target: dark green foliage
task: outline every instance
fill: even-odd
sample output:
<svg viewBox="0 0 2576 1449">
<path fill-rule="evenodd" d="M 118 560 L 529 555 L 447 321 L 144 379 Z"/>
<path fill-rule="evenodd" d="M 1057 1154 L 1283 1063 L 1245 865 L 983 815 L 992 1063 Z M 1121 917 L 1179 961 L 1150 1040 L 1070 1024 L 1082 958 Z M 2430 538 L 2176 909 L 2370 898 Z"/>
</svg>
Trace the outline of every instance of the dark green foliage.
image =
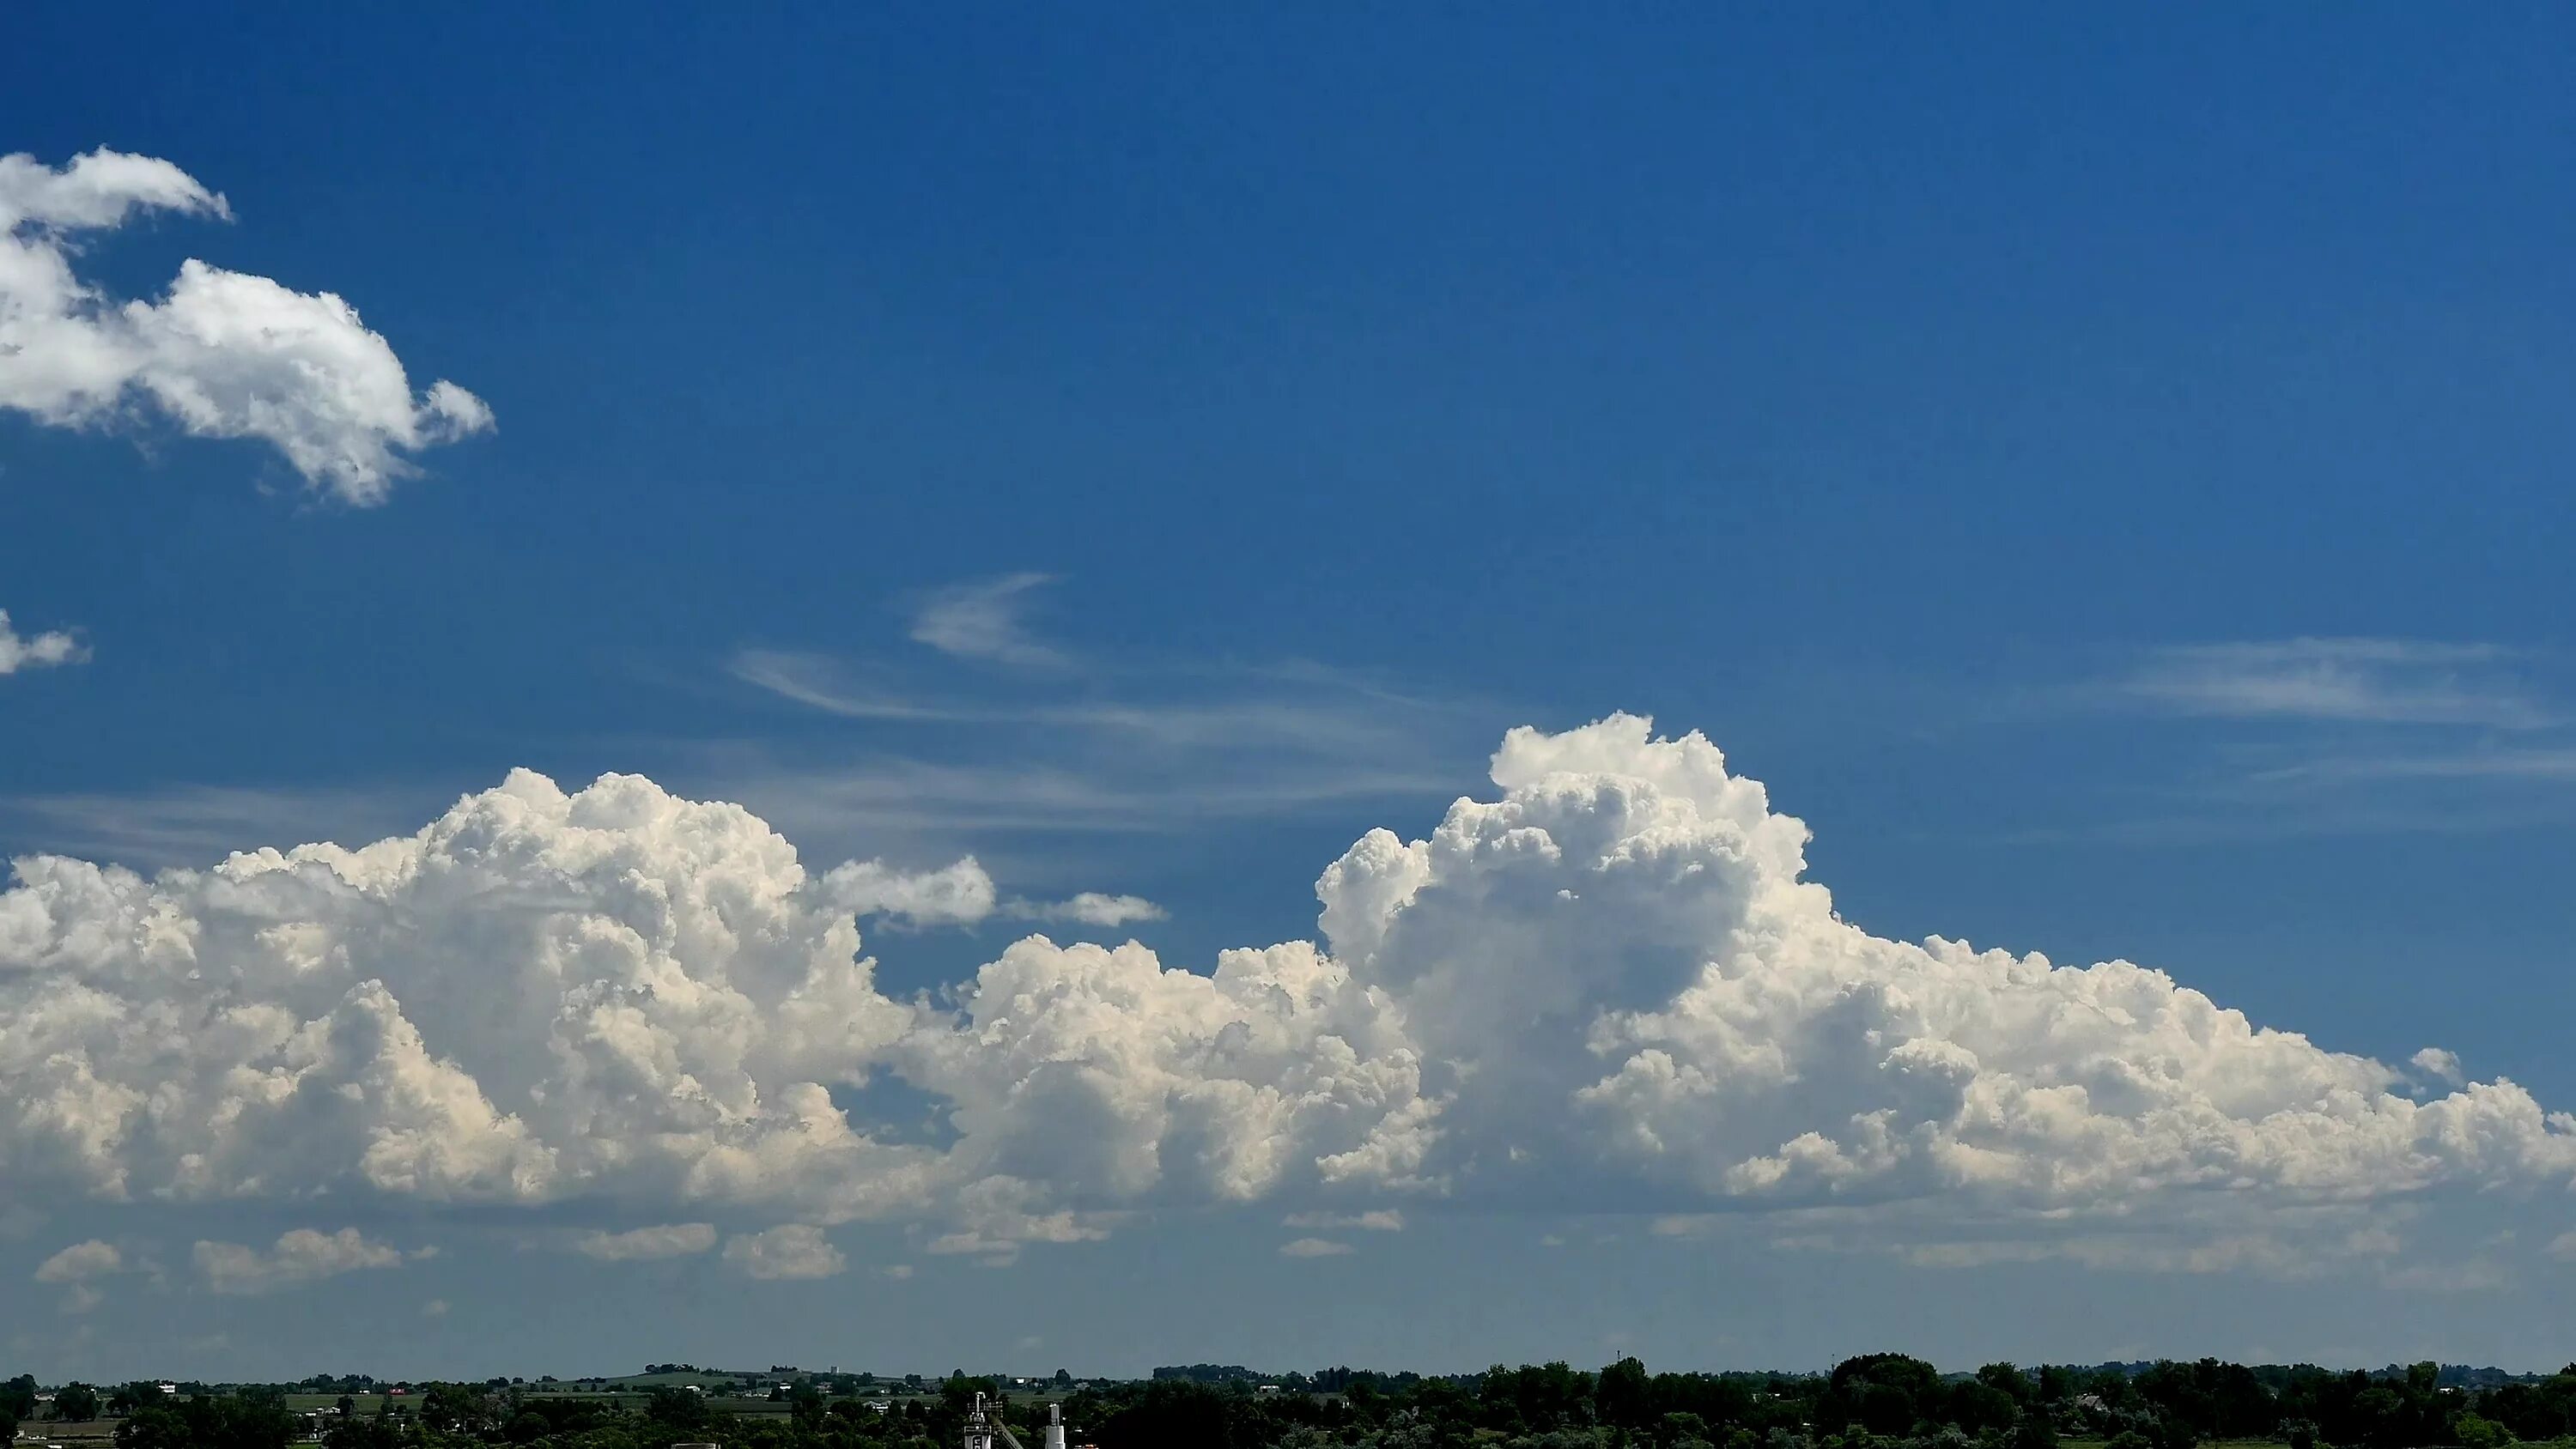
<svg viewBox="0 0 2576 1449">
<path fill-rule="evenodd" d="M 106 1400 L 107 1411 L 112 1415 L 129 1416 L 144 1407 L 160 1403 L 163 1397 L 154 1383 L 136 1381 L 124 1384 L 110 1391 Z"/>
<path fill-rule="evenodd" d="M 1899 1354 L 1869 1354 L 1846 1360 L 1834 1368 L 1817 1410 L 1816 1427 L 1828 1431 L 1855 1425 L 1876 1436 L 1897 1436 L 1909 1434 L 1918 1422 L 1929 1420 L 1946 1405 L 1947 1396 L 1937 1369 L 1922 1360 Z"/>
<path fill-rule="evenodd" d="M 1998 1362 L 1986 1365 L 1978 1370 L 1975 1376 L 1977 1382 L 2004 1394 L 2017 1406 L 2029 1403 L 2034 1395 L 2034 1388 L 2029 1377 L 2016 1365 Z"/>
<path fill-rule="evenodd" d="M 201 1394 L 148 1403 L 120 1423 L 114 1436 L 118 1449 L 286 1449 L 296 1423 L 284 1406 L 283 1394 L 272 1390 L 251 1390 L 232 1395 Z"/>
<path fill-rule="evenodd" d="M 1625 1430 L 1640 1428 L 1650 1423 L 1653 1410 L 1650 1381 L 1642 1361 L 1633 1357 L 1625 1357 L 1602 1370 L 1595 1384 L 1594 1399 L 1596 1421 Z"/>
<path fill-rule="evenodd" d="M 706 1428 L 714 1413 L 702 1394 L 676 1388 L 656 1387 L 649 1390 L 644 1415 L 652 1423 L 685 1436 L 695 1435 Z"/>
<path fill-rule="evenodd" d="M 325 1428 L 322 1441 L 325 1449 L 401 1449 L 402 1437 L 389 1420 L 382 1418 L 360 1418 L 350 1415 L 337 1418 Z"/>
<path fill-rule="evenodd" d="M 2057 1449 L 2058 1437 L 2051 1411 L 2045 1405 L 2033 1404 L 2024 1408 L 2014 1424 L 2010 1441 L 2010 1449 Z"/>
<path fill-rule="evenodd" d="M 730 1401 L 664 1386 L 622 1408 L 616 1400 L 531 1392 L 520 1379 L 422 1385 L 366 1414 L 347 1402 L 321 1422 L 324 1449 L 661 1449 L 703 1439 L 734 1449 L 954 1449 L 978 1392 L 1031 1444 L 1040 1444 L 1049 1399 L 1062 1403 L 1073 1441 L 1114 1449 L 2056 1449 L 2064 1438 L 2104 1441 L 2108 1449 L 2189 1449 L 2213 1439 L 2266 1440 L 2295 1449 L 2497 1449 L 2570 1436 L 2576 1425 L 2576 1372 L 2529 1380 L 2426 1363 L 2371 1374 L 2214 1361 L 2022 1367 L 2003 1363 L 1952 1376 L 1905 1354 L 1871 1354 L 1843 1361 L 1828 1375 L 1653 1373 L 1634 1357 L 1588 1372 L 1559 1361 L 1442 1378 L 1338 1368 L 1308 1374 L 1260 1375 L 1226 1365 L 1167 1370 L 1152 1381 L 1071 1386 L 1068 1379 L 1012 1398 L 995 1379 L 951 1374 L 932 1397 L 906 1397 L 882 1415 L 848 1393 L 856 1376 L 798 1376 L 763 1413 L 735 1413 Z M 137 1383 L 105 1395 L 103 1407 L 120 1416 L 116 1449 L 284 1449 L 300 1425 L 276 1390 L 181 1393 Z M 32 1419 L 36 1382 L 23 1376 L 0 1384 L 0 1418 Z M 315 1378 L 302 1392 L 358 1391 L 373 1380 Z M 89 1407 L 69 1384 L 54 1399 L 68 1413 Z"/>
</svg>

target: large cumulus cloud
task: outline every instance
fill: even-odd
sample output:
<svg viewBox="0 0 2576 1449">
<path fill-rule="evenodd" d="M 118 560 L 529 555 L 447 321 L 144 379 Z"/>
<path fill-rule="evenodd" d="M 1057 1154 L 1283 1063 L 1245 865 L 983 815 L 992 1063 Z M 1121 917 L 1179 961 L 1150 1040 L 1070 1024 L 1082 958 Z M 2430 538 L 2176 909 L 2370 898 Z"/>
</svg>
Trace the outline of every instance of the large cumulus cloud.
<svg viewBox="0 0 2576 1449">
<path fill-rule="evenodd" d="M 681 801 L 642 778 L 611 776 L 573 794 L 523 771 L 405 839 L 254 854 L 153 878 L 56 856 L 21 859 L 0 915 L 0 1194 L 39 1208 L 66 1198 L 293 1199 L 357 1192 L 435 1203 L 589 1201 L 643 1223 L 714 1218 L 750 1231 L 886 1218 L 923 1224 L 936 1250 L 1005 1255 L 1027 1241 L 1081 1241 L 1154 1209 L 1254 1202 L 1345 1213 L 1409 1202 L 1697 1212 L 1840 1206 L 1946 1220 L 2189 1213 L 2195 1201 L 2331 1207 L 2448 1185 L 2563 1188 L 2576 1172 L 2576 1125 L 2507 1081 L 2440 1084 L 2253 1024 L 2157 971 L 2118 961 L 2078 969 L 1947 941 L 1889 942 L 1844 923 L 1803 867 L 1807 832 L 1698 736 L 1659 741 L 1644 720 L 1620 715 L 1561 735 L 1515 730 L 1493 759 L 1499 799 L 1458 801 L 1426 839 L 1373 830 L 1321 876 L 1322 940 L 1225 952 L 1205 974 L 1167 966 L 1145 947 L 1023 938 L 948 993 L 902 999 L 879 989 L 857 918 L 903 912 L 915 925 L 1008 917 L 972 863 L 920 877 L 869 864 L 809 872 L 788 842 L 738 806 Z M 892 1078 L 939 1107 L 940 1131 L 874 1117 L 870 1087 Z"/>
</svg>

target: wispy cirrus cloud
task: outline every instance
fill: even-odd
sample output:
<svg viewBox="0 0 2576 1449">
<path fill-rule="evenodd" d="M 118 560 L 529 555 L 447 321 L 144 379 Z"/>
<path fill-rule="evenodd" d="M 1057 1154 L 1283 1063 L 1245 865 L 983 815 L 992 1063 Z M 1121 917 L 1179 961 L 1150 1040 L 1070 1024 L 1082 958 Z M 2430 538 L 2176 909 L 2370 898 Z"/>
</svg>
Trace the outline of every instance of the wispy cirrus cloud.
<svg viewBox="0 0 2576 1449">
<path fill-rule="evenodd" d="M 2495 642 L 2376 637 L 2296 637 L 2165 646 L 2143 651 L 2077 685 L 2023 692 L 2020 718 L 2044 717 L 2060 728 L 2079 720 L 2169 731 L 2157 754 L 2171 773 L 2131 779 L 2111 813 L 2016 833 L 2021 838 L 2180 844 L 2223 838 L 2473 831 L 2517 828 L 2565 818 L 2576 799 L 2530 787 L 2576 782 L 2576 682 L 2556 651 Z"/>
<path fill-rule="evenodd" d="M 1388 690 L 1348 673 L 1310 666 L 1289 670 L 1240 670 L 1142 678 L 1154 692 L 1126 697 L 989 701 L 893 687 L 826 653 L 746 647 L 726 660 L 726 673 L 773 695 L 840 718 L 875 723 L 959 725 L 993 729 L 1044 728 L 1112 736 L 1173 747 L 1261 744 L 1317 749 L 1364 747 L 1391 744 L 1417 729 L 1421 717 L 1451 708 L 1440 700 Z"/>
<path fill-rule="evenodd" d="M 1029 593 L 1054 580 L 1051 574 L 1024 572 L 948 586 L 929 595 L 915 611 L 910 630 L 911 639 L 955 657 L 1025 668 L 1057 668 L 1069 663 L 1067 655 L 1031 636 L 1022 618 Z"/>
<path fill-rule="evenodd" d="M 1000 833 L 1164 833 L 1217 820 L 1292 814 L 1330 803 L 1443 793 L 1467 783 L 1489 711 L 1471 702 L 1397 689 L 1361 675 L 1309 664 L 1219 668 L 1100 664 L 1075 683 L 1049 675 L 973 687 L 920 685 L 896 670 L 811 651 L 745 647 L 725 661 L 727 675 L 770 696 L 849 724 L 867 749 L 785 748 L 775 742 L 726 752 L 710 765 L 723 789 L 812 834 L 832 835 L 837 822 L 864 822 L 870 829 L 921 832 L 946 843 Z M 1058 904 L 1057 915 L 1092 921 L 1121 907 L 1078 899 Z"/>
<path fill-rule="evenodd" d="M 2527 656 L 2501 645 L 2384 638 L 2302 638 L 2165 647 L 2152 652 L 2109 687 L 2114 694 L 2178 714 L 2207 717 L 2535 729 L 2561 722 L 2566 716 L 2537 697 L 2518 667 Z"/>
<path fill-rule="evenodd" d="M 463 792 L 427 784 L 355 788 L 180 785 L 123 792 L 69 792 L 0 798 L 0 836 L 14 847 L 75 853 L 144 868 L 180 863 L 202 864 L 235 851 L 328 838 L 372 838 Z"/>
<path fill-rule="evenodd" d="M 2576 745 L 2518 749 L 2477 748 L 2439 752 L 2367 754 L 2341 754 L 2284 765 L 2262 771 L 2257 778 L 2275 781 L 2423 781 L 2576 782 Z"/>
</svg>

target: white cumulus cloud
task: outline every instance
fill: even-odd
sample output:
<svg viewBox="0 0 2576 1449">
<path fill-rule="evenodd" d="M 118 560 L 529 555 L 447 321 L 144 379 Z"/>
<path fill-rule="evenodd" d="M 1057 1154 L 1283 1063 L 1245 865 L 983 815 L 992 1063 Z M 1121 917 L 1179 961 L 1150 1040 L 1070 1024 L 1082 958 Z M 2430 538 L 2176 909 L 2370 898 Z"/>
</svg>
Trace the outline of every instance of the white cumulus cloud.
<svg viewBox="0 0 2576 1449">
<path fill-rule="evenodd" d="M 254 1295 L 307 1284 L 355 1271 L 398 1267 L 405 1260 L 401 1251 L 367 1239 L 354 1227 L 327 1234 L 313 1229 L 294 1229 L 282 1235 L 265 1251 L 246 1245 L 200 1240 L 194 1244 L 193 1262 L 209 1288 L 218 1294 Z"/>
<path fill-rule="evenodd" d="M 1401 1231 L 1405 1225 L 1402 1213 L 1396 1210 L 1370 1210 L 1356 1213 L 1317 1211 L 1293 1213 L 1283 1219 L 1283 1225 L 1294 1228 L 1327 1229 L 1355 1229 L 1367 1231 Z"/>
<path fill-rule="evenodd" d="M 1007 904 L 1005 913 L 1017 919 L 1070 922 L 1105 928 L 1114 928 L 1139 922 L 1165 919 L 1168 913 L 1154 902 L 1134 895 L 1110 895 L 1097 892 L 1082 892 L 1060 902 L 1014 901 Z"/>
<path fill-rule="evenodd" d="M 2466 1082 L 2465 1072 L 2457 1055 L 2445 1049 L 2428 1047 L 2417 1051 L 2410 1060 L 2411 1064 L 2426 1075 L 2455 1086 Z"/>
<path fill-rule="evenodd" d="M 606 1261 L 622 1261 L 660 1259 L 705 1253 L 715 1245 L 718 1231 L 709 1223 L 683 1223 L 645 1227 L 617 1233 L 591 1232 L 577 1240 L 576 1249 L 585 1256 Z"/>
<path fill-rule="evenodd" d="M 230 219 L 227 201 L 168 161 L 101 149 L 55 169 L 23 153 L 0 157 L 0 405 L 53 425 L 98 425 L 146 406 L 195 436 L 258 439 L 276 448 L 309 484 L 354 505 L 380 503 L 395 482 L 417 470 L 403 455 L 492 428 L 491 410 L 468 390 L 441 379 L 417 395 L 393 349 L 336 294 L 298 292 L 267 278 L 186 260 L 162 299 L 117 301 L 79 277 L 73 266 L 81 239 L 151 212 Z"/>
<path fill-rule="evenodd" d="M 738 1267 L 746 1276 L 760 1280 L 809 1280 L 837 1276 L 847 1268 L 846 1256 L 826 1239 L 819 1226 L 789 1223 L 757 1234 L 735 1236 L 727 1241 L 722 1255 L 725 1261 Z"/>
<path fill-rule="evenodd" d="M 0 677 L 22 670 L 74 663 L 86 658 L 86 651 L 71 634 L 59 630 L 42 632 L 29 636 L 17 633 L 6 610 L 0 610 Z"/>
<path fill-rule="evenodd" d="M 1223 951 L 1208 972 L 1168 965 L 1148 948 L 1022 938 L 944 994 L 883 992 L 857 929 L 862 911 L 936 924 L 995 913 L 980 867 L 929 886 L 878 866 L 809 871 L 788 842 L 741 806 L 681 800 L 642 778 L 610 775 L 577 792 L 522 771 L 407 837 L 239 854 L 212 869 L 144 875 L 55 856 L 20 859 L 0 919 L 0 1204 L 373 1195 L 426 1205 L 592 1203 L 634 1219 L 740 1223 L 725 1257 L 755 1275 L 839 1261 L 821 1229 L 861 1218 L 921 1225 L 928 1251 L 1005 1262 L 1025 1244 L 1085 1242 L 1155 1209 L 1264 1204 L 1303 1227 L 1395 1228 L 1401 1202 L 1717 1215 L 1872 1212 L 1926 1242 L 1969 1224 L 2075 1234 L 2088 1220 L 2172 1233 L 2182 1247 L 2144 1261 L 2196 1262 L 2237 1210 L 2363 1205 L 2494 1187 L 2564 1188 L 2576 1174 L 2576 1125 L 2509 1081 L 2464 1081 L 2433 1097 L 2405 1070 L 2256 1025 L 2159 971 L 2118 960 L 2077 968 L 1946 940 L 1892 942 L 1848 924 L 1805 870 L 1806 829 L 1697 735 L 1658 740 L 1645 719 L 1617 716 L 1565 733 L 1514 730 L 1493 758 L 1494 799 L 1458 801 L 1424 838 L 1372 830 L 1321 875 L 1321 939 Z M 925 1142 L 914 1108 L 868 1106 L 881 1079 L 934 1104 L 945 1130 Z"/>
<path fill-rule="evenodd" d="M 115 1245 L 94 1239 L 64 1248 L 46 1259 L 35 1272 L 35 1280 L 44 1283 L 76 1283 L 122 1271 L 124 1264 L 122 1253 Z"/>
<path fill-rule="evenodd" d="M 846 863 L 825 874 L 819 883 L 821 892 L 835 907 L 859 916 L 881 916 L 918 926 L 975 924 L 993 915 L 997 908 L 996 889 L 990 875 L 970 856 L 938 870 L 908 873 L 876 861 Z"/>
<path fill-rule="evenodd" d="M 1355 1252 L 1349 1244 L 1319 1238 L 1307 1237 L 1286 1242 L 1278 1250 L 1281 1255 L 1294 1258 L 1310 1258 L 1345 1255 Z"/>
</svg>

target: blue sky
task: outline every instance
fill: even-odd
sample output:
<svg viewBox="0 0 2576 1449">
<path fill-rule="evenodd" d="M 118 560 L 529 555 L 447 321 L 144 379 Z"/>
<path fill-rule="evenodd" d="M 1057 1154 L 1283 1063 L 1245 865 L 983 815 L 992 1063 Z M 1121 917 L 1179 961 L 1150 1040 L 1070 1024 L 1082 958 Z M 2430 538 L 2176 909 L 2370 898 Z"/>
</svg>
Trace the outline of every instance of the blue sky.
<svg viewBox="0 0 2576 1449">
<path fill-rule="evenodd" d="M 855 858 L 907 882 L 971 853 L 992 883 L 981 914 L 852 910 L 889 996 L 965 982 L 1023 934 L 1146 946 L 1202 974 L 1224 949 L 1317 938 L 1316 875 L 1374 826 L 1427 838 L 1514 725 L 1562 732 L 1622 710 L 1707 736 L 1813 833 L 1805 871 L 1868 934 L 2155 967 L 2253 1020 L 2398 1069 L 2429 1045 L 2562 1109 L 2576 747 L 2567 635 L 2571 209 L 2566 16 L 2375 7 L 2121 18 L 2006 6 L 1948 15 L 1277 9 L 678 14 L 568 5 L 396 15 L 281 6 L 248 21 L 150 5 L 16 16 L 19 53 L 117 59 L 19 68 L 0 148 L 56 169 L 97 148 L 164 160 L 229 206 L 163 206 L 59 243 L 94 299 L 161 298 L 184 258 L 352 304 L 417 391 L 451 378 L 490 408 L 488 431 L 397 405 L 375 432 L 435 424 L 373 498 L 260 437 L 208 437 L 139 379 L 78 418 L 0 392 L 0 599 L 18 639 L 71 639 L 0 677 L 0 850 L 199 870 L 237 849 L 406 836 L 523 766 L 575 790 L 611 770 L 756 812 L 819 874 Z M 1883 1184 L 1824 1227 L 1642 1170 L 1570 1205 L 1470 1186 L 1190 1194 L 1019 1172 L 1025 1251 L 929 1252 L 986 1200 L 713 1199 L 638 1185 L 439 1197 L 297 1158 L 225 1189 L 11 1189 L 0 1282 L 95 1239 L 121 1267 L 67 1283 L 100 1301 L 9 1348 L 37 1372 L 581 1372 L 668 1356 L 936 1370 L 1018 1354 L 1087 1372 L 1189 1358 L 1472 1366 L 1500 1357 L 1807 1364 L 1886 1345 L 1953 1359 L 2177 1352 L 2556 1365 L 2576 1350 L 2549 1308 L 2572 1210 L 2548 1143 L 2531 1172 L 2391 1188 L 2333 1262 L 2266 1258 L 2259 1303 L 2211 1314 L 2212 1264 L 2319 1211 L 2312 1186 L 2235 1183 L 2132 1254 L 2055 1242 L 1975 1192 Z M 818 1229 L 842 1271 L 762 1280 L 725 1250 L 610 1266 L 563 1247 L 586 1232 L 705 1221 L 725 1240 Z M 363 1247 L 259 1295 L 223 1294 L 192 1248 L 355 1227 Z M 827 1084 L 861 1116 L 937 1108 L 929 1065 Z M 1347 1254 L 1282 1258 L 1290 1217 L 1385 1211 L 1404 1229 L 1312 1228 Z M 970 1320 L 944 1290 L 991 1272 L 1031 1328 Z M 429 1054 L 473 1058 L 476 1027 L 428 1007 Z M 400 939 L 335 968 L 405 991 Z M 1589 773 L 1624 778 L 1664 757 L 1601 744 Z M 30 994 L 66 972 L 0 935 Z M 1079 892 L 1150 900 L 1160 916 L 1071 908 Z M 450 944 L 417 957 L 465 973 L 509 967 Z M 28 1101 L 53 1055 L 0 1056 Z M 1563 983 L 1501 974 L 1484 991 L 1517 1002 Z M 24 1183 L 54 1170 L 33 1136 L 11 1148 Z M 2031 1041 L 2026 1079 L 2075 1069 Z"/>
</svg>

